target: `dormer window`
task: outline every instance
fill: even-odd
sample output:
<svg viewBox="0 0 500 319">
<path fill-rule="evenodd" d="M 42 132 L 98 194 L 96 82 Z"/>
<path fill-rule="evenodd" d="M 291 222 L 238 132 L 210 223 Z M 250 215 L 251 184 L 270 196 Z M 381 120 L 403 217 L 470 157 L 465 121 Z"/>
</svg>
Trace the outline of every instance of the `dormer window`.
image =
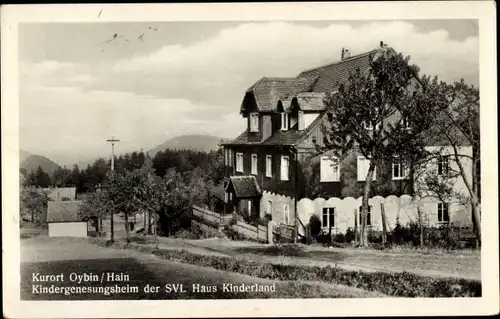
<svg viewBox="0 0 500 319">
<path fill-rule="evenodd" d="M 288 130 L 289 122 L 289 118 L 288 113 L 284 112 L 282 112 L 281 115 L 281 130 L 285 131 Z"/>
<path fill-rule="evenodd" d="M 250 132 L 258 132 L 259 130 L 259 118 L 258 113 L 251 113 L 250 116 Z"/>
</svg>

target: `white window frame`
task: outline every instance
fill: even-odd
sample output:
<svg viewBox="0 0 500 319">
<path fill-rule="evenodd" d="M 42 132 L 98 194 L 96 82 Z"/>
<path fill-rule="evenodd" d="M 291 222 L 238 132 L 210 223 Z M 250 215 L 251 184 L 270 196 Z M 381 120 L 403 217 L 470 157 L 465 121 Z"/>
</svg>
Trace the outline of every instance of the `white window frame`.
<svg viewBox="0 0 500 319">
<path fill-rule="evenodd" d="M 411 129 L 411 125 L 410 127 L 408 119 L 407 117 L 402 117 L 402 120 L 401 118 L 403 128 L 408 130 Z"/>
<path fill-rule="evenodd" d="M 283 131 L 287 131 L 289 128 L 289 114 L 286 112 L 282 112 L 281 115 L 281 130 Z"/>
<path fill-rule="evenodd" d="M 439 223 L 449 223 L 450 221 L 450 204 L 448 203 L 441 202 L 437 204 L 437 213 L 438 211 L 437 218 Z M 446 210 L 446 215 L 448 220 L 444 220 L 444 213 Z M 439 217 L 441 211 L 441 221 Z"/>
<path fill-rule="evenodd" d="M 368 205 L 367 220 L 366 226 L 372 226 L 372 205 Z M 360 206 L 359 209 L 359 219 L 358 224 L 361 225 L 362 217 L 362 206 Z"/>
<path fill-rule="evenodd" d="M 392 180 L 402 180 L 407 178 L 408 176 L 408 168 L 407 164 L 405 164 L 403 160 L 398 158 L 394 158 L 392 164 Z M 399 171 L 399 176 L 395 176 L 394 174 L 395 170 L 394 168 L 395 166 L 399 166 L 399 168 L 398 173 Z"/>
<path fill-rule="evenodd" d="M 244 172 L 244 160 L 243 153 L 236 153 L 236 171 L 239 172 Z"/>
<path fill-rule="evenodd" d="M 251 157 L 251 174 L 253 175 L 257 175 L 258 173 L 258 155 L 256 154 L 252 154 Z"/>
<path fill-rule="evenodd" d="M 266 155 L 266 177 L 272 177 L 272 155 Z"/>
<path fill-rule="evenodd" d="M 280 175 L 280 179 L 283 181 L 288 181 L 289 179 L 289 174 L 290 160 L 289 156 L 283 156 L 285 155 L 281 156 Z M 286 172 L 283 170 L 286 169 Z M 284 164 L 286 163 L 287 165 Z"/>
<path fill-rule="evenodd" d="M 289 225 L 290 219 L 290 205 L 288 204 L 283 204 L 283 213 L 282 220 L 284 224 Z"/>
<path fill-rule="evenodd" d="M 357 180 L 360 181 L 366 181 L 366 178 L 367 176 L 370 163 L 370 159 L 367 159 L 363 156 L 358 156 L 357 159 Z M 375 166 L 372 179 L 374 181 L 376 181 L 377 171 Z M 360 172 L 360 161 L 364 161 L 363 166 L 367 169 L 365 170 L 364 168 L 362 172 Z"/>
<path fill-rule="evenodd" d="M 320 166 L 320 182 L 336 182 L 340 181 L 340 168 L 341 170 L 339 158 L 335 157 L 327 156 L 322 156 L 320 160 L 321 161 Z M 334 170 L 331 177 L 326 176 L 326 172 L 323 171 L 323 161 L 325 161 L 326 160 L 331 161 L 332 163 L 332 169 Z M 335 171 L 335 165 L 336 167 L 336 174 Z"/>
<path fill-rule="evenodd" d="M 252 113 L 248 116 L 250 117 L 249 122 L 250 128 L 250 132 L 259 132 L 259 118 L 258 113 Z"/>
<path fill-rule="evenodd" d="M 336 210 L 335 207 L 323 207 L 322 210 L 322 215 L 321 224 L 323 229 L 329 229 L 331 220 L 330 216 L 330 212 L 333 211 L 333 223 L 332 228 L 335 228 Z M 324 222 L 325 220 L 325 215 L 326 217 L 326 226 Z"/>
<path fill-rule="evenodd" d="M 437 174 L 441 176 L 445 176 L 449 174 L 450 164 L 450 156 L 448 155 L 442 155 L 438 157 L 437 170 Z M 440 171 L 441 169 L 441 173 Z"/>
</svg>

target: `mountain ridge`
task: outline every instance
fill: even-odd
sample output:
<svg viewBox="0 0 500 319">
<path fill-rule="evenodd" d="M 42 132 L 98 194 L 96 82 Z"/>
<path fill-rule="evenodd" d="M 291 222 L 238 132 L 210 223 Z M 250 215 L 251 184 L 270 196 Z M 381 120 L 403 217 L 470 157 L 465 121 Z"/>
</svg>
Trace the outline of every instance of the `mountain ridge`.
<svg viewBox="0 0 500 319">
<path fill-rule="evenodd" d="M 163 151 L 167 149 L 188 150 L 209 151 L 217 150 L 220 143 L 231 139 L 227 138 L 223 138 L 210 135 L 196 134 L 191 134 L 187 135 L 182 135 L 174 137 L 166 141 L 147 151 L 150 156 L 153 156 L 160 151 Z"/>
</svg>

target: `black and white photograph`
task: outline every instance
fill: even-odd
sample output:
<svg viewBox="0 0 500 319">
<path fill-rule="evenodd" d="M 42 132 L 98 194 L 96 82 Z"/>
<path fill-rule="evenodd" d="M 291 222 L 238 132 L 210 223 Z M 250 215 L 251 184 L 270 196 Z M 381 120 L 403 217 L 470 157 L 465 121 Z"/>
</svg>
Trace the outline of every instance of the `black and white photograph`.
<svg viewBox="0 0 500 319">
<path fill-rule="evenodd" d="M 12 6 L 2 7 L 2 39 L 7 34 L 9 54 L 2 53 L 2 91 L 8 91 L 10 105 L 2 98 L 2 171 L 9 170 L 9 180 L 2 178 L 3 198 L 9 197 L 9 211 L 2 213 L 4 261 L 13 273 L 11 299 L 26 305 L 36 301 L 48 306 L 56 302 L 70 308 L 74 300 L 116 305 L 105 316 L 124 317 L 134 315 L 123 308 L 149 300 L 159 313 L 163 301 L 192 300 L 183 306 L 184 316 L 196 316 L 196 302 L 212 303 L 210 316 L 217 316 L 217 307 L 250 298 L 256 305 L 243 304 L 249 316 L 259 302 L 283 302 L 280 314 L 293 315 L 294 302 L 322 302 L 321 315 L 366 314 L 359 301 L 375 304 L 397 298 L 408 302 L 429 300 L 429 313 L 447 313 L 446 302 L 463 305 L 452 310 L 467 313 L 466 303 L 481 305 L 470 312 L 498 313 L 498 240 L 495 42 L 485 46 L 481 40 L 494 32 L 494 6 L 488 1 L 440 3 L 466 12 L 456 17 L 436 18 L 435 8 L 429 4 L 429 16 L 366 14 L 359 17 L 335 14 L 335 10 L 358 10 L 356 4 L 316 3 L 315 11 L 331 10 L 314 19 L 309 8 L 302 12 L 282 4 L 262 4 L 240 18 L 221 9 L 231 7 L 238 11 L 240 4 L 207 4 L 197 18 L 186 8 L 202 9 L 204 5 L 157 5 L 149 11 L 166 10 L 168 17 L 148 16 L 146 8 L 111 5 L 80 5 L 81 11 L 68 9 L 68 16 L 41 7 L 48 19 L 28 18 L 39 10 Z M 354 301 L 350 309 L 335 313 L 335 300 Z M 19 259 L 5 260 L 6 249 Z M 22 313 L 19 305 L 9 309 L 13 313 Z M 260 310 L 252 316 L 274 314 Z"/>
</svg>

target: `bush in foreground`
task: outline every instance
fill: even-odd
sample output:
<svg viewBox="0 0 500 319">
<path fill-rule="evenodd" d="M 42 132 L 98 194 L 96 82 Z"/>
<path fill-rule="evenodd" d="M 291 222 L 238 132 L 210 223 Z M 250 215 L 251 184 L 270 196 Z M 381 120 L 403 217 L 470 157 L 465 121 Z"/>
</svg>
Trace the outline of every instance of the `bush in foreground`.
<svg viewBox="0 0 500 319">
<path fill-rule="evenodd" d="M 256 277 L 277 280 L 313 280 L 345 285 L 372 291 L 378 291 L 391 296 L 404 297 L 480 297 L 482 293 L 480 281 L 455 278 L 434 278 L 421 276 L 406 272 L 395 273 L 352 271 L 334 267 L 325 267 L 292 265 L 274 264 L 230 257 L 199 255 L 184 251 L 157 249 L 148 246 L 128 245 L 124 243 L 115 243 L 114 246 L 122 249 L 131 248 L 143 252 L 149 252 L 164 259 L 177 261 L 205 267 L 211 267 L 216 269 L 248 275 Z M 106 246 L 106 242 L 95 238 L 90 241 L 99 245 Z"/>
</svg>

